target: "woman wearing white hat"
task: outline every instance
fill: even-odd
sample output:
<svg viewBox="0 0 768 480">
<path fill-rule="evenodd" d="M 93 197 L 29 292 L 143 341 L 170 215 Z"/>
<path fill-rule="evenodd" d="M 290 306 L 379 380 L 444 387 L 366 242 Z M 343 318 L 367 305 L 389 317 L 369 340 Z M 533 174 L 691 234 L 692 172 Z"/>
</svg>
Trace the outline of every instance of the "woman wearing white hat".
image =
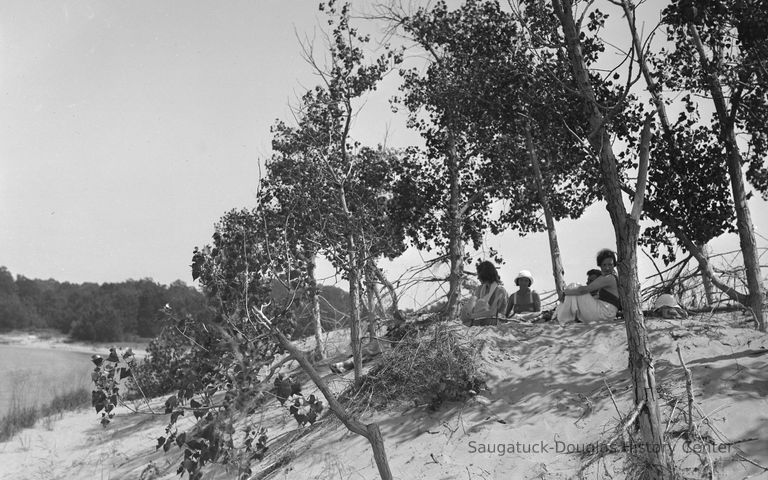
<svg viewBox="0 0 768 480">
<path fill-rule="evenodd" d="M 531 273 L 527 270 L 521 270 L 515 280 L 515 283 L 518 287 L 518 291 L 514 292 L 509 298 L 506 316 L 526 313 L 537 312 L 541 312 L 541 304 L 539 296 L 537 292 L 531 289 L 534 279 Z"/>
</svg>

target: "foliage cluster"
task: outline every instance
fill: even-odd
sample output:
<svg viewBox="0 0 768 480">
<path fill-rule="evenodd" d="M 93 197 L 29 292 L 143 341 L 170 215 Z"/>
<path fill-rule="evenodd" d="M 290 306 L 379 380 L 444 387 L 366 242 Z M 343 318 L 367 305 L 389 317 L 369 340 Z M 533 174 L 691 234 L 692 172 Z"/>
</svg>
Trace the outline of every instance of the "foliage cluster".
<svg viewBox="0 0 768 480">
<path fill-rule="evenodd" d="M 72 339 L 88 341 L 122 341 L 134 337 L 150 338 L 158 334 L 163 326 L 163 307 L 168 304 L 175 310 L 196 318 L 202 318 L 209 314 L 202 294 L 179 280 L 165 287 L 149 279 L 131 280 L 119 283 L 105 283 L 100 285 L 93 283 L 75 284 L 53 280 L 29 279 L 21 275 L 14 276 L 4 267 L 0 267 L 0 330 L 32 328 L 52 328 L 71 335 Z"/>
<path fill-rule="evenodd" d="M 219 463 L 236 469 L 238 478 L 247 478 L 252 472 L 250 466 L 252 461 L 262 459 L 267 451 L 268 431 L 265 427 L 248 419 L 266 399 L 274 397 L 296 421 L 299 427 L 312 425 L 324 411 L 324 403 L 313 395 L 304 397 L 300 383 L 295 378 L 277 375 L 270 389 L 267 382 L 272 374 L 261 371 L 249 372 L 246 360 L 235 365 L 228 345 L 222 345 L 220 337 L 207 343 L 209 349 L 220 343 L 223 347 L 215 351 L 197 352 L 198 357 L 184 359 L 188 364 L 175 358 L 176 364 L 170 368 L 180 376 L 171 383 L 175 390 L 165 401 L 161 412 L 150 412 L 169 416 L 164 435 L 157 438 L 155 448 L 167 452 L 175 446 L 184 452 L 177 471 L 179 475 L 188 474 L 190 479 L 201 479 L 206 464 Z M 107 356 L 93 355 L 92 360 L 96 366 L 92 375 L 94 387 L 91 397 L 91 404 L 97 414 L 101 414 L 101 423 L 105 428 L 115 416 L 114 409 L 131 396 L 137 396 L 135 406 L 143 400 L 148 404 L 148 394 L 154 395 L 164 388 L 148 381 L 142 366 L 138 365 L 130 349 L 120 352 L 112 348 Z M 179 419 L 189 414 L 195 418 L 194 426 L 185 430 L 179 426 Z M 221 361 L 215 363 L 211 357 L 221 356 Z M 195 379 L 195 373 L 202 376 Z M 220 333 L 227 335 L 223 328 Z"/>
<path fill-rule="evenodd" d="M 268 435 L 264 428 L 247 420 L 271 396 L 282 398 L 285 407 L 301 426 L 312 423 L 322 411 L 322 403 L 312 396 L 305 400 L 294 384 L 289 384 L 289 393 L 283 396 L 281 377 L 269 384 L 277 366 L 270 367 L 284 351 L 272 334 L 273 327 L 289 335 L 296 333 L 297 319 L 301 314 L 298 290 L 305 286 L 293 267 L 301 263 L 279 263 L 271 260 L 283 258 L 279 245 L 268 241 L 271 230 L 264 228 L 261 217 L 248 210 L 232 210 L 216 224 L 212 245 L 194 249 L 192 263 L 193 278 L 198 281 L 212 312 L 207 318 L 196 318 L 166 307 L 167 326 L 150 345 L 148 359 L 141 365 L 116 366 L 120 356 L 111 354 L 95 375 L 94 408 L 102 412 L 102 422 L 108 424 L 112 409 L 126 394 L 143 396 L 170 393 L 163 409 L 169 420 L 164 436 L 158 438 L 157 447 L 169 451 L 174 445 L 183 450 L 178 473 L 187 473 L 192 479 L 201 478 L 206 465 L 216 462 L 237 468 L 238 476 L 250 473 L 250 463 L 261 458 L 266 450 Z M 191 413 L 195 419 L 194 427 L 186 430 L 179 426 L 179 418 Z M 253 316 L 254 307 L 268 319 L 269 323 Z M 346 307 L 328 303 L 335 315 Z M 343 292 L 328 288 L 339 299 L 343 299 Z"/>
</svg>

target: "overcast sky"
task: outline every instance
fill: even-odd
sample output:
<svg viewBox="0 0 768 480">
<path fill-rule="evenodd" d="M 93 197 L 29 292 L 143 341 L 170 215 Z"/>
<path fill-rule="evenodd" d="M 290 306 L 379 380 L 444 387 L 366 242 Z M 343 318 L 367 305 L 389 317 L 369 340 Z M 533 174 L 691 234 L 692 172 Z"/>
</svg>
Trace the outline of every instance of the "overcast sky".
<svg viewBox="0 0 768 480">
<path fill-rule="evenodd" d="M 292 0 L 200 1 L 137 0 L 108 2 L 92 0 L 45 2 L 6 0 L 0 3 L 0 263 L 16 275 L 76 282 L 112 282 L 149 277 L 166 284 L 179 279 L 191 284 L 189 265 L 193 246 L 208 243 L 216 220 L 229 209 L 253 206 L 260 161 L 270 155 L 270 127 L 277 118 L 290 119 L 289 103 L 318 81 L 302 58 L 296 34 L 312 36 L 319 24 L 316 2 Z M 582 281 L 599 247 L 614 247 L 612 226 L 604 208 L 596 205 L 582 220 L 558 224 L 568 281 Z M 552 289 L 548 246 L 545 234 L 520 238 L 512 232 L 486 242 L 502 251 L 507 262 L 500 272 L 509 285 L 522 267 L 532 270 L 540 290 Z M 386 139 L 393 147 L 414 141 L 415 135 L 404 128 L 402 116 L 392 116 L 387 104 L 397 79 L 394 75 L 367 101 L 354 129 L 356 138 L 373 145 Z M 420 261 L 419 252 L 410 252 L 394 264 L 385 266 L 393 277 Z M 765 202 L 752 203 L 757 230 L 766 236 L 768 221 Z M 715 249 L 737 248 L 734 237 L 715 242 Z M 333 274 L 326 265 L 323 274 Z"/>
</svg>

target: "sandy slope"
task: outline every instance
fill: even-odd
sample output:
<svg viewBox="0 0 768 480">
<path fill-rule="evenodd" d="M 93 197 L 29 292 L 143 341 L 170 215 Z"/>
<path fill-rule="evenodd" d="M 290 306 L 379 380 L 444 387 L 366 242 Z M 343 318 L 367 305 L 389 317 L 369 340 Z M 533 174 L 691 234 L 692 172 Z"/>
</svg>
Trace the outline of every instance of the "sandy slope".
<svg viewBox="0 0 768 480">
<path fill-rule="evenodd" d="M 603 446 L 620 420 L 605 384 L 609 386 L 623 415 L 632 408 L 631 382 L 628 375 L 625 333 L 622 323 L 597 325 L 533 326 L 510 324 L 498 327 L 462 328 L 480 346 L 489 389 L 464 404 L 449 404 L 434 412 L 424 407 L 376 413 L 364 420 L 380 422 L 393 474 L 397 479 L 478 479 L 573 478 L 584 461 L 581 455 L 559 450 Z M 707 415 L 715 441 L 723 453 L 711 452 L 708 459 L 716 466 L 719 478 L 768 478 L 768 472 L 737 457 L 768 467 L 768 336 L 750 329 L 742 316 L 728 314 L 712 318 L 701 317 L 683 322 L 648 320 L 659 388 L 670 405 L 662 405 L 662 414 L 671 431 L 684 426 L 680 409 L 686 405 L 684 376 L 674 347 L 679 344 L 693 374 L 696 405 Z M 0 446 L 0 478 L 60 478 L 64 479 L 137 478 L 152 460 L 161 478 L 174 478 L 180 451 L 174 447 L 168 454 L 154 452 L 154 439 L 163 434 L 164 419 L 145 415 L 128 415 L 124 409 L 109 428 L 102 429 L 92 411 L 71 414 L 46 427 L 43 422 Z M 327 415 L 298 442 L 276 445 L 261 466 L 266 466 L 290 450 L 295 459 L 270 474 L 274 479 L 378 479 L 370 449 L 363 439 L 347 432 L 337 421 Z M 627 454 L 613 454 L 595 463 L 585 471 L 586 478 L 625 478 Z M 296 430 L 295 422 L 273 403 L 261 419 L 270 426 L 270 438 L 284 440 Z M 702 478 L 698 457 L 685 451 L 682 440 L 675 446 L 675 456 L 689 478 Z M 322 371 L 338 390 L 350 380 L 351 372 L 343 377 Z M 207 478 L 235 478 L 231 473 L 217 471 Z"/>
</svg>

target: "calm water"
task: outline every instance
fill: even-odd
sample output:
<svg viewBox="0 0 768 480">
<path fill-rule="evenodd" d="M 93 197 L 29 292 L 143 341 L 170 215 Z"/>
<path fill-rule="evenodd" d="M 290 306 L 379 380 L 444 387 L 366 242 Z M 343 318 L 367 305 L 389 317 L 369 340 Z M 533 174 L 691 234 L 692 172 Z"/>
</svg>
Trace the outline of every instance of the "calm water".
<svg viewBox="0 0 768 480">
<path fill-rule="evenodd" d="M 13 402 L 26 406 L 47 404 L 55 395 L 82 387 L 90 388 L 90 373 L 94 367 L 90 360 L 90 354 L 77 352 L 0 344 L 0 417 L 5 414 Z"/>
</svg>

